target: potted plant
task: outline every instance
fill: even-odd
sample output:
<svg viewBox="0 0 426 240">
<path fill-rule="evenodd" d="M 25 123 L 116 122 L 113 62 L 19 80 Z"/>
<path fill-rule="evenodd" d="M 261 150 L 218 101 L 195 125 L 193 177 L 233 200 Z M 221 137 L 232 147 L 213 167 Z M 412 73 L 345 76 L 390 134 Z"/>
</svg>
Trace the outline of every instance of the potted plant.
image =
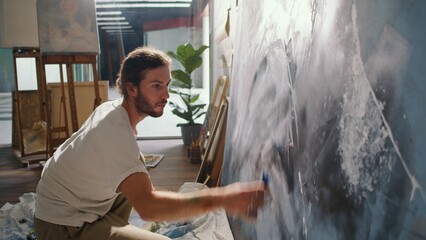
<svg viewBox="0 0 426 240">
<path fill-rule="evenodd" d="M 171 57 L 180 62 L 184 70 L 173 70 L 171 73 L 173 80 L 170 87 L 170 93 L 178 94 L 184 103 L 184 107 L 174 102 L 170 102 L 171 107 L 173 108 L 172 113 L 185 120 L 187 122 L 176 124 L 181 127 L 182 137 L 185 146 L 190 146 L 193 141 L 197 139 L 200 133 L 202 125 L 194 121 L 207 113 L 203 110 L 206 104 L 201 104 L 197 102 L 199 100 L 200 94 L 193 94 L 193 81 L 191 75 L 194 71 L 202 65 L 202 53 L 209 47 L 204 45 L 197 49 L 196 49 L 189 43 L 185 43 L 177 47 L 176 52 L 170 51 L 166 53 Z"/>
</svg>

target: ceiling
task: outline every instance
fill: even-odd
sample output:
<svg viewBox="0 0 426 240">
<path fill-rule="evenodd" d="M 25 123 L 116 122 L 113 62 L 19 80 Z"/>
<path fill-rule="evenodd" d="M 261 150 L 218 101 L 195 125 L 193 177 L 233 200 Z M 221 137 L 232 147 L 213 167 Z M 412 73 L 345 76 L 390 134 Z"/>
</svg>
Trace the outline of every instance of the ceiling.
<svg viewBox="0 0 426 240">
<path fill-rule="evenodd" d="M 119 22 L 129 22 L 128 26 L 130 26 L 133 31 L 129 30 L 121 31 L 123 32 L 127 32 L 127 34 L 123 34 L 123 37 L 135 35 L 142 35 L 144 31 L 144 24 L 155 21 L 161 21 L 170 19 L 185 18 L 189 18 L 194 16 L 194 12 L 198 9 L 202 9 L 207 5 L 208 0 L 186 0 L 190 7 L 142 7 L 130 8 L 126 7 L 108 8 L 99 8 L 105 3 L 100 1 L 109 1 L 107 0 L 97 0 L 96 6 L 97 6 L 96 10 L 98 18 L 101 17 L 112 17 L 112 15 L 101 15 L 105 12 L 118 11 L 122 13 L 114 16 L 120 16 L 126 18 Z M 105 21 L 98 21 L 99 29 L 99 33 L 102 34 L 107 26 L 99 25 L 100 23 Z M 158 2 L 169 3 L 174 1 L 156 1 Z M 153 2 L 151 1 L 139 1 L 142 2 Z M 116 31 L 118 30 L 110 30 L 107 32 Z M 158 6 L 162 6 L 159 3 Z M 120 27 L 115 25 L 114 27 Z M 121 26 L 127 26 L 126 24 Z"/>
</svg>

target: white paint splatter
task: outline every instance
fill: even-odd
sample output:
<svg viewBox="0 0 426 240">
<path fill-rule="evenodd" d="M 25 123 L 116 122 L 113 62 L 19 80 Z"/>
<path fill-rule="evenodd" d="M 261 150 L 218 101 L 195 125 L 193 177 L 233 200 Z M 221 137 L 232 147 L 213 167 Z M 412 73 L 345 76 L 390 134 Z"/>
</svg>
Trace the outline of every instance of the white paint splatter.
<svg viewBox="0 0 426 240">
<path fill-rule="evenodd" d="M 426 193 L 408 167 L 402 155 L 396 142 L 391 129 L 382 111 L 384 105 L 376 97 L 366 75 L 361 57 L 360 45 L 358 32 L 356 7 L 353 3 L 352 10 L 352 20 L 353 42 L 356 48 L 352 61 L 352 66 L 353 78 L 348 90 L 343 99 L 343 115 L 340 122 L 341 134 L 339 147 L 339 151 L 342 157 L 342 168 L 345 172 L 351 187 L 350 191 L 373 191 L 379 177 L 382 170 L 386 170 L 390 172 L 391 166 L 390 159 L 379 158 L 379 165 L 375 164 L 373 169 L 374 159 L 381 152 L 387 151 L 384 147 L 386 139 L 390 140 L 397 156 L 404 168 L 411 182 L 412 188 L 410 200 L 413 200 L 415 191 L 418 190 L 422 198 L 426 201 Z"/>
<path fill-rule="evenodd" d="M 301 176 L 300 170 L 298 173 L 299 184 L 300 186 L 300 190 L 302 197 L 302 202 L 303 216 L 302 220 L 303 228 L 303 233 L 305 237 L 305 239 L 308 239 L 307 225 L 306 220 L 307 216 L 306 215 L 306 209 L 304 200 L 305 198 L 303 190 L 303 186 Z"/>
</svg>

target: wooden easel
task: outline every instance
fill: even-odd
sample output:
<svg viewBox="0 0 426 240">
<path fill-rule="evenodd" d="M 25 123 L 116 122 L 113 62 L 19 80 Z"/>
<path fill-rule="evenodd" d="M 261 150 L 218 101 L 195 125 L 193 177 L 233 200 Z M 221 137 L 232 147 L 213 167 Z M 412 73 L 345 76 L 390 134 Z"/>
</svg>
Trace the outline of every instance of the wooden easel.
<svg viewBox="0 0 426 240">
<path fill-rule="evenodd" d="M 12 148 L 14 154 L 22 164 L 31 164 L 32 161 L 39 161 L 44 160 L 44 155 L 46 151 L 46 147 L 44 150 L 30 151 L 25 148 L 23 130 L 31 129 L 33 124 L 38 121 L 44 120 L 43 105 L 45 93 L 45 89 L 41 77 L 41 72 L 40 53 L 39 48 L 27 47 L 15 47 L 13 50 L 13 56 L 15 80 L 15 90 L 13 96 L 13 127 Z M 17 58 L 35 58 L 37 85 L 37 90 L 32 93 L 24 95 L 22 91 L 19 90 L 17 65 Z M 38 97 L 26 100 L 32 102 L 36 101 L 38 106 L 38 114 L 36 110 L 32 111 L 35 115 L 29 116 L 28 112 L 23 115 L 23 104 L 25 105 L 25 97 L 31 96 L 37 95 Z M 24 92 L 29 93 L 29 90 Z"/>
<path fill-rule="evenodd" d="M 42 76 L 44 86 L 47 90 L 47 84 L 45 72 L 44 72 L 46 64 L 58 64 L 60 68 L 61 92 L 61 111 L 63 111 L 65 120 L 65 126 L 52 127 L 51 105 L 49 101 L 45 104 L 44 113 L 47 124 L 47 158 L 52 155 L 56 147 L 57 147 L 70 136 L 68 129 L 68 119 L 65 101 L 65 84 L 64 84 L 62 67 L 63 63 L 66 66 L 68 97 L 70 109 L 72 132 L 76 132 L 79 127 L 74 87 L 74 78 L 72 68 L 73 64 L 90 64 L 92 67 L 94 86 L 95 97 L 94 102 L 94 108 L 96 108 L 101 102 L 99 90 L 98 76 L 96 68 L 96 54 L 69 54 L 65 55 L 53 54 L 42 55 L 42 63 L 43 67 Z M 65 133 L 65 137 L 54 138 L 54 134 L 62 133 Z M 48 94 L 44 95 L 48 100 Z"/>
</svg>

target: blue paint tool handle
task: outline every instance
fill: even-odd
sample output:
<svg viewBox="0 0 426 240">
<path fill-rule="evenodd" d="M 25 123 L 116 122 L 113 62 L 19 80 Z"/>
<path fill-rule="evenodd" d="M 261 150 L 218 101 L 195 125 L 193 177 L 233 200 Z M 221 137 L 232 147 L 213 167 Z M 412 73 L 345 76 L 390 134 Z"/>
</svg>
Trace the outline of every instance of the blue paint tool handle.
<svg viewBox="0 0 426 240">
<path fill-rule="evenodd" d="M 262 175 L 262 180 L 265 185 L 265 187 L 268 187 L 269 181 L 269 177 L 267 173 L 265 172 L 263 172 Z"/>
</svg>

